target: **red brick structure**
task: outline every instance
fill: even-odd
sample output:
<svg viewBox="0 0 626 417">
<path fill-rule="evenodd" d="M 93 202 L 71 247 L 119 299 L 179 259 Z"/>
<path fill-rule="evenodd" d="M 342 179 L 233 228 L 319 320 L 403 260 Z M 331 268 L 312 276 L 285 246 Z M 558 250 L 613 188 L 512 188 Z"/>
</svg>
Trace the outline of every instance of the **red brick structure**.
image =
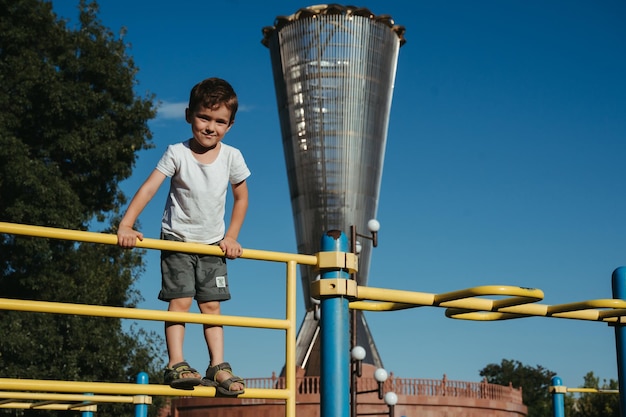
<svg viewBox="0 0 626 417">
<path fill-rule="evenodd" d="M 395 417 L 407 416 L 436 417 L 527 417 L 527 408 L 522 402 L 522 390 L 516 388 L 485 383 L 447 380 L 445 376 L 440 380 L 426 379 L 396 378 L 392 375 L 384 384 L 384 392 L 394 391 L 399 398 L 394 410 Z M 202 416 L 237 417 L 251 416 L 258 417 L 279 417 L 285 415 L 284 402 L 279 400 L 180 397 L 172 400 L 169 412 L 162 413 L 160 417 L 198 417 Z M 297 378 L 297 398 L 296 413 L 298 417 L 320 417 L 320 377 L 309 377 L 300 372 Z M 373 413 L 388 414 L 389 408 L 375 393 L 357 395 L 357 414 Z M 284 379 L 274 376 L 270 378 L 245 379 L 248 387 L 265 389 L 284 386 Z M 358 378 L 357 391 L 369 391 L 377 388 L 377 383 L 372 377 Z M 364 375 L 373 375 L 373 367 L 365 370 Z"/>
</svg>

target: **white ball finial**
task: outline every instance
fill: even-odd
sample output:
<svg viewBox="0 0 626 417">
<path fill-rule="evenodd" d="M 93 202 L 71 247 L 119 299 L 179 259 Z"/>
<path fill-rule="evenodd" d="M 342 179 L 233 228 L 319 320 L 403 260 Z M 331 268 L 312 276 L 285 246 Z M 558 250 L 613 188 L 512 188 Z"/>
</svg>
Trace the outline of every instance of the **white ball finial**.
<svg viewBox="0 0 626 417">
<path fill-rule="evenodd" d="M 394 406 L 397 404 L 398 400 L 398 399 L 397 395 L 393 392 L 387 392 L 384 396 L 384 400 L 387 405 L 390 406 Z"/>
<path fill-rule="evenodd" d="M 352 359 L 357 360 L 361 360 L 365 359 L 366 356 L 366 352 L 364 348 L 360 346 L 354 346 L 351 351 L 351 355 Z"/>
<path fill-rule="evenodd" d="M 374 377 L 376 381 L 381 382 L 385 382 L 388 376 L 388 375 L 386 370 L 382 368 L 378 368 L 374 373 Z"/>
<path fill-rule="evenodd" d="M 371 233 L 372 232 L 378 232 L 380 228 L 380 223 L 375 219 L 371 219 L 370 221 L 369 219 L 367 226 Z"/>
</svg>

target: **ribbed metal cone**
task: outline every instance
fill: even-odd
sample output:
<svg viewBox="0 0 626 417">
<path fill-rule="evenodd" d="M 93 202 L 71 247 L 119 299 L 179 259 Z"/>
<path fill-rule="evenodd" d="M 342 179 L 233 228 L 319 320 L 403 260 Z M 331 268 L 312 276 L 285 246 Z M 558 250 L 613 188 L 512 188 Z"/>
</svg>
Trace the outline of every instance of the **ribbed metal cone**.
<svg viewBox="0 0 626 417">
<path fill-rule="evenodd" d="M 389 16 L 376 16 L 366 9 L 333 5 L 305 7 L 289 17 L 277 17 L 274 26 L 263 29 L 263 42 L 270 50 L 287 172 L 298 248 L 298 252 L 312 254 L 319 252 L 321 236 L 328 230 L 341 230 L 349 236 L 352 225 L 361 234 L 369 234 L 367 224 L 377 213 L 388 126 L 399 48 L 404 42 L 404 27 L 394 25 Z M 362 239 L 357 279 L 360 285 L 367 285 L 372 247 L 371 240 Z M 304 301 L 308 312 L 314 308 L 308 289 L 317 276 L 313 268 L 301 267 Z"/>
</svg>

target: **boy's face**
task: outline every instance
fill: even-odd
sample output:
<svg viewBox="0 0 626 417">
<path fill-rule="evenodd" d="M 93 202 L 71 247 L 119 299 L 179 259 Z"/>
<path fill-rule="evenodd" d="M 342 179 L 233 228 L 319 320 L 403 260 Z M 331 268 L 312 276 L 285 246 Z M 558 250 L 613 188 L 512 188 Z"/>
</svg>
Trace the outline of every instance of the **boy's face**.
<svg viewBox="0 0 626 417">
<path fill-rule="evenodd" d="M 200 145 L 206 148 L 210 148 L 214 147 L 221 141 L 232 125 L 231 119 L 231 111 L 223 104 L 218 107 L 211 109 L 200 107 L 193 110 L 186 108 L 186 119 L 191 125 L 193 137 Z"/>
</svg>

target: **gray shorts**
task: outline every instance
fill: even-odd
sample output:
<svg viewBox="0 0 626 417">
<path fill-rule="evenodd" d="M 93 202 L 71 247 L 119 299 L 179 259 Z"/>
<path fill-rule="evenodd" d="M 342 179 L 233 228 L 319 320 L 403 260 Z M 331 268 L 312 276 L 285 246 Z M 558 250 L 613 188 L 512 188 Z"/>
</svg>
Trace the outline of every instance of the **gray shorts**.
<svg viewBox="0 0 626 417">
<path fill-rule="evenodd" d="M 219 256 L 178 252 L 166 251 L 161 251 L 162 287 L 158 297 L 161 301 L 169 301 L 173 299 L 193 297 L 199 302 L 216 301 L 225 301 L 231 298 L 228 285 L 226 259 Z M 182 241 L 178 238 L 165 234 L 160 237 L 165 240 Z"/>
</svg>

